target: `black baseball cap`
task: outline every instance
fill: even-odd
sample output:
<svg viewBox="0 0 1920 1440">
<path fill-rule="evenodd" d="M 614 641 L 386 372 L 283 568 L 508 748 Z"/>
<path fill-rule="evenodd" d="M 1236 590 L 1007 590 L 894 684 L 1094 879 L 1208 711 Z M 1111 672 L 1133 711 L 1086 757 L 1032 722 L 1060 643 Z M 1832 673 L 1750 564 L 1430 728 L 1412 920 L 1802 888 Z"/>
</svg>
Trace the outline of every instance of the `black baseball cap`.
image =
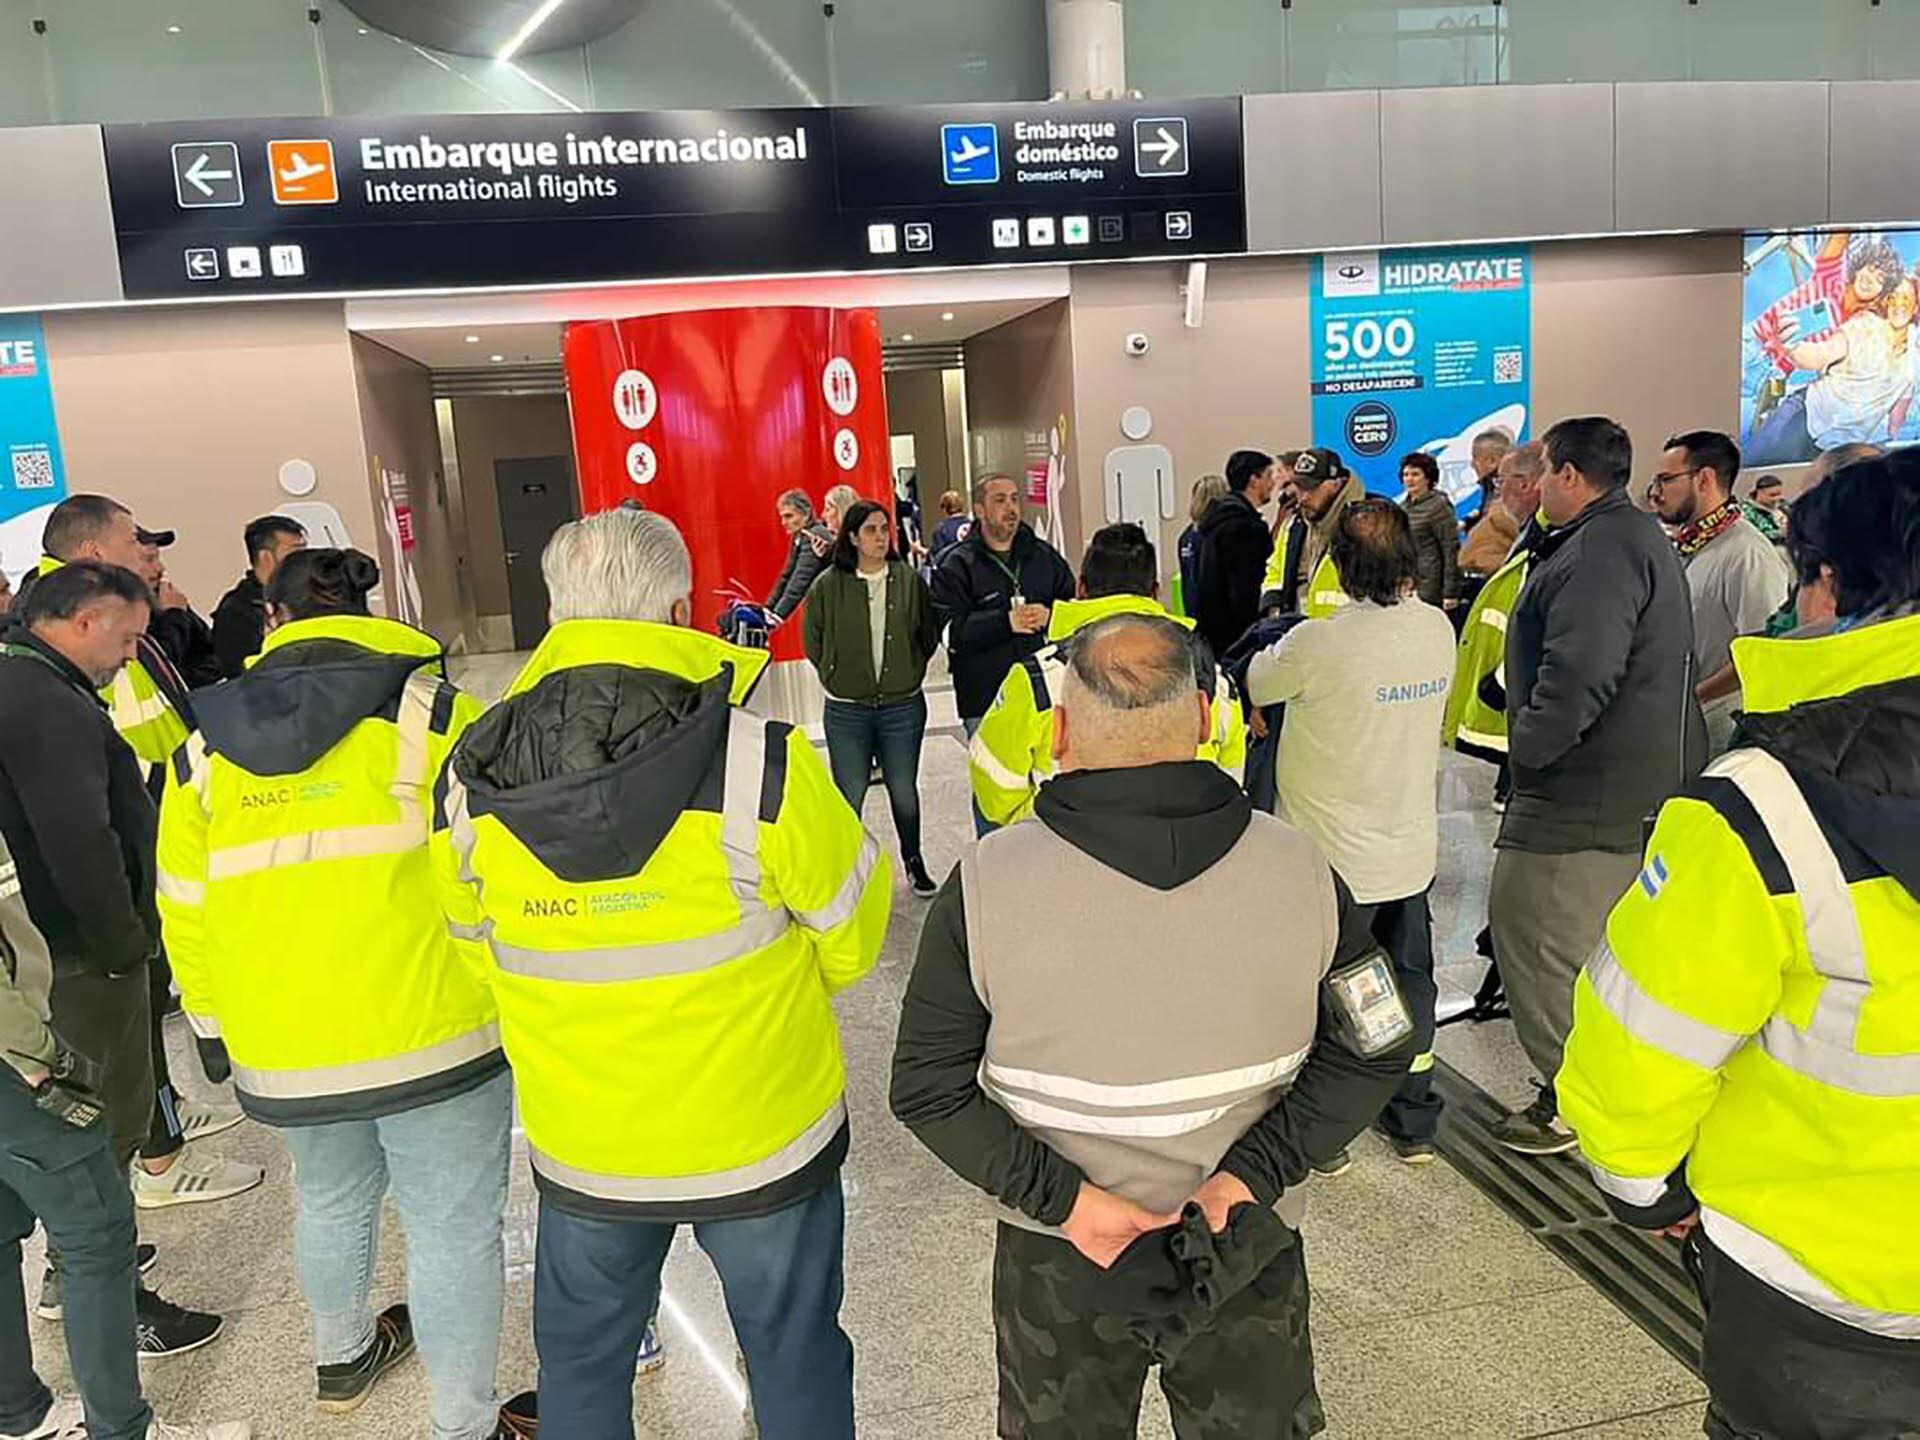
<svg viewBox="0 0 1920 1440">
<path fill-rule="evenodd" d="M 1310 485 L 1317 485 L 1328 481 L 1343 480 L 1349 477 L 1350 472 L 1337 452 L 1327 448 L 1312 448 L 1301 451 L 1294 463 L 1293 476 L 1297 481 Z"/>
<path fill-rule="evenodd" d="M 176 542 L 176 532 L 172 530 L 151 530 L 136 526 L 137 541 L 142 545 L 158 548 L 167 548 Z"/>
</svg>

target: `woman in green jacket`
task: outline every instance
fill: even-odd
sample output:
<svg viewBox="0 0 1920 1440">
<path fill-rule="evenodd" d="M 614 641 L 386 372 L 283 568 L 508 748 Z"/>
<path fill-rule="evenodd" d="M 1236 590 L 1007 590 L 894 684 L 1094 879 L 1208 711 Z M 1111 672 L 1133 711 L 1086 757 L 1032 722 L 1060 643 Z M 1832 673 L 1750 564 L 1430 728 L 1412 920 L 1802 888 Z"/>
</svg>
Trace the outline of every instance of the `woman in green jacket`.
<svg viewBox="0 0 1920 1440">
<path fill-rule="evenodd" d="M 803 644 L 826 689 L 825 735 L 834 782 L 857 813 L 861 810 L 876 761 L 887 789 L 905 870 L 917 896 L 930 897 L 938 891 L 922 860 L 918 771 L 928 712 L 923 686 L 926 668 L 939 643 L 941 627 L 926 581 L 894 549 L 890 514 L 880 505 L 863 499 L 845 508 L 828 564 L 811 588 L 804 614 Z"/>
</svg>

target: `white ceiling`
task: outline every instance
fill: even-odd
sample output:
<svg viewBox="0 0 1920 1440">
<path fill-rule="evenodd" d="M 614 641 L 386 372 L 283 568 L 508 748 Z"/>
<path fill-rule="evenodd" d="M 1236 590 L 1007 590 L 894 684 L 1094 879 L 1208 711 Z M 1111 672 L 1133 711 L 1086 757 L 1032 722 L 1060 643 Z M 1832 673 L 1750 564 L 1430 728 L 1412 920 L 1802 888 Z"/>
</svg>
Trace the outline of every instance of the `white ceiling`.
<svg viewBox="0 0 1920 1440">
<path fill-rule="evenodd" d="M 394 329 L 358 329 L 368 338 L 435 370 L 488 365 L 496 355 L 506 364 L 550 363 L 559 361 L 561 323 L 544 321 Z M 957 342 L 1013 319 L 1051 301 L 1043 297 L 1005 300 L 878 306 L 884 340 L 889 344 Z"/>
<path fill-rule="evenodd" d="M 967 271 L 932 271 L 741 280 L 683 281 L 564 290 L 538 290 L 349 300 L 346 307 L 348 328 L 436 370 L 487 365 L 496 354 L 508 365 L 558 361 L 561 329 L 566 321 L 757 305 L 820 305 L 877 310 L 888 343 L 935 343 L 963 340 L 1067 295 L 1069 283 L 1066 267 L 1010 267 Z"/>
</svg>

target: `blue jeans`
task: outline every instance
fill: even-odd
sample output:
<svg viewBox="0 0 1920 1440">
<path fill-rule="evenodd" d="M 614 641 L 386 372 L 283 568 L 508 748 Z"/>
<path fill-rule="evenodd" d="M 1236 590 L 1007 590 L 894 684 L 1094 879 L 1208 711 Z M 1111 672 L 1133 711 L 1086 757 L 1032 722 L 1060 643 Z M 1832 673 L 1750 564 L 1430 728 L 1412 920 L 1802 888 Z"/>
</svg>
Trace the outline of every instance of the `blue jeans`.
<svg viewBox="0 0 1920 1440">
<path fill-rule="evenodd" d="M 1254 808 L 1271 815 L 1277 810 L 1277 764 L 1279 739 L 1284 720 L 1284 705 L 1262 707 L 1269 731 L 1265 738 L 1255 738 L 1250 734 L 1243 788 Z"/>
<path fill-rule="evenodd" d="M 369 1299 L 377 1248 L 381 1202 L 390 1182 L 408 1241 L 408 1299 L 420 1351 L 432 1385 L 432 1434 L 436 1440 L 488 1440 L 497 1425 L 495 1381 L 504 1290 L 503 1212 L 507 1188 L 512 1102 L 511 1077 L 504 1072 L 477 1088 L 445 1101 L 384 1117 L 282 1130 L 294 1159 L 297 1208 L 295 1240 L 300 1285 L 312 1312 L 315 1364 L 343 1364 L 361 1355 L 375 1338 L 375 1319 Z"/>
<path fill-rule="evenodd" d="M 823 726 L 834 783 L 857 814 L 861 812 L 875 761 L 880 765 L 903 858 L 911 860 L 921 857 L 921 819 L 917 782 L 928 711 L 924 693 L 906 699 L 877 706 L 827 699 Z"/>
<path fill-rule="evenodd" d="M 136 1236 L 132 1195 L 105 1116 L 87 1129 L 77 1129 L 41 1111 L 17 1073 L 0 1060 L 0 1433 L 29 1433 L 43 1420 L 54 1398 L 34 1371 L 21 1269 L 21 1244 L 39 1220 L 60 1260 L 67 1351 L 92 1440 L 138 1440 L 146 1435 L 153 1415 L 142 1397 L 135 1352 Z"/>
<path fill-rule="evenodd" d="M 728 1310 L 745 1362 L 762 1440 L 853 1440 L 852 1345 L 842 1329 L 844 1203 L 837 1180 L 805 1201 L 763 1217 L 695 1222 L 695 1237 L 719 1273 Z M 643 1331 L 659 1302 L 661 1270 L 676 1228 L 674 1224 L 585 1217 L 559 1209 L 542 1198 L 537 1245 L 534 1326 L 541 1366 L 539 1405 L 542 1432 L 559 1440 L 632 1440 L 633 1376 Z"/>
</svg>

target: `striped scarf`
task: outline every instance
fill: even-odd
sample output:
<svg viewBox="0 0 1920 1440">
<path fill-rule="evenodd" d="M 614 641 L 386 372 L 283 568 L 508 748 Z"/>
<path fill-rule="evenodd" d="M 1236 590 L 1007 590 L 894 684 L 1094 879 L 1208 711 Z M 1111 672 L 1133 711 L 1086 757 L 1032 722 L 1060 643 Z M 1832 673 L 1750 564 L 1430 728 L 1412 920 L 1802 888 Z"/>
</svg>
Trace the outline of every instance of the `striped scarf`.
<svg viewBox="0 0 1920 1440">
<path fill-rule="evenodd" d="M 1709 513 L 1698 517 L 1679 531 L 1674 542 L 1681 558 L 1686 559 L 1697 554 L 1722 533 L 1738 522 L 1742 514 L 1737 502 L 1730 500 Z"/>
</svg>

